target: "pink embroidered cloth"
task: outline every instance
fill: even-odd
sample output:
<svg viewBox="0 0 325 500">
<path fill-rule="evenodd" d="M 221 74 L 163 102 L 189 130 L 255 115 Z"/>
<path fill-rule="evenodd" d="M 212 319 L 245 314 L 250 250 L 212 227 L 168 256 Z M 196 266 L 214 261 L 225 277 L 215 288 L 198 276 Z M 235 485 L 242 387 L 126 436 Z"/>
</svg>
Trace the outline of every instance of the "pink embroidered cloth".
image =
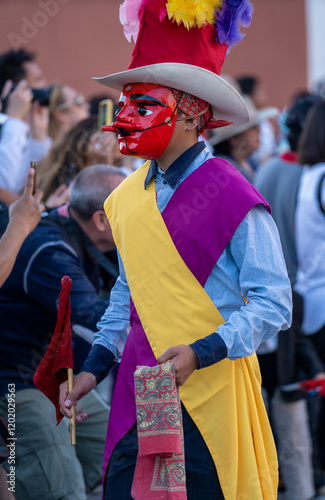
<svg viewBox="0 0 325 500">
<path fill-rule="evenodd" d="M 168 362 L 154 367 L 138 366 L 134 374 L 137 417 L 137 424 L 139 448 L 135 473 L 132 487 L 131 496 L 136 500 L 187 500 L 185 469 L 182 415 L 178 388 L 176 387 L 174 367 L 172 363 Z"/>
</svg>

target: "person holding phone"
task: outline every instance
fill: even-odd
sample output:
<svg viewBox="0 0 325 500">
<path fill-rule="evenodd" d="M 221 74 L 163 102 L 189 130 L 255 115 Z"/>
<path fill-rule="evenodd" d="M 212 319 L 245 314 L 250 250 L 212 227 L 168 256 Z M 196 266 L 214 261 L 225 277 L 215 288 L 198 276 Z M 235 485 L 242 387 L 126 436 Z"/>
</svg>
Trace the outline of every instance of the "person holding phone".
<svg viewBox="0 0 325 500">
<path fill-rule="evenodd" d="M 23 49 L 11 50 L 0 54 L 0 91 L 1 101 L 6 102 L 6 107 L 2 112 L 6 115 L 6 119 L 1 128 L 0 157 L 0 187 L 10 191 L 15 194 L 19 194 L 23 189 L 26 176 L 32 160 L 38 161 L 48 153 L 52 141 L 48 135 L 49 118 L 48 99 L 35 99 L 35 94 L 48 96 L 49 92 L 44 74 L 37 62 L 34 54 Z"/>
<path fill-rule="evenodd" d="M 42 211 L 44 210 L 44 206 L 41 201 L 43 195 L 42 191 L 38 190 L 33 195 L 35 179 L 35 170 L 31 168 L 28 172 L 26 180 L 24 192 L 21 198 L 14 202 L 9 208 L 9 223 L 6 230 L 0 240 L 0 287 L 6 281 L 14 265 L 16 258 L 21 247 L 26 238 L 35 228 L 40 220 Z"/>
</svg>

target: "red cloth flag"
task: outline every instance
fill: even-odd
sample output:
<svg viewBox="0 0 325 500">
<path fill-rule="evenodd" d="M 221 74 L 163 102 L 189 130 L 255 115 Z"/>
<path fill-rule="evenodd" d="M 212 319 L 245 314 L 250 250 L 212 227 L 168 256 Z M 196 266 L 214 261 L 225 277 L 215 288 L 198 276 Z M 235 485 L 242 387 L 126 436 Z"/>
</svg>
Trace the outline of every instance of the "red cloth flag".
<svg viewBox="0 0 325 500">
<path fill-rule="evenodd" d="M 49 346 L 34 375 L 33 380 L 37 388 L 42 391 L 49 400 L 53 403 L 56 408 L 57 425 L 60 423 L 63 417 L 60 413 L 59 406 L 59 387 L 61 383 L 67 380 L 67 368 L 73 368 L 73 358 L 71 332 L 71 322 L 70 318 L 71 314 L 70 293 L 72 286 L 72 281 L 69 276 L 64 276 L 61 281 L 62 288 L 59 297 L 57 323 Z"/>
</svg>

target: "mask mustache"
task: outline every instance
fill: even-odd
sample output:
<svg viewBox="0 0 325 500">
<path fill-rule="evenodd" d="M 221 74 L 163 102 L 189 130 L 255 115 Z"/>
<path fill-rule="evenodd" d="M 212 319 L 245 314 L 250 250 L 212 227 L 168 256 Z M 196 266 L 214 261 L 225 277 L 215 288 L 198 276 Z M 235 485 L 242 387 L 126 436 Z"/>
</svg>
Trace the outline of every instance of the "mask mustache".
<svg viewBox="0 0 325 500">
<path fill-rule="evenodd" d="M 110 125 L 106 125 L 102 126 L 102 131 L 114 132 L 124 136 L 130 135 L 131 133 L 140 132 L 144 129 L 142 128 L 135 128 L 133 124 L 131 124 L 124 122 L 114 122 Z"/>
</svg>

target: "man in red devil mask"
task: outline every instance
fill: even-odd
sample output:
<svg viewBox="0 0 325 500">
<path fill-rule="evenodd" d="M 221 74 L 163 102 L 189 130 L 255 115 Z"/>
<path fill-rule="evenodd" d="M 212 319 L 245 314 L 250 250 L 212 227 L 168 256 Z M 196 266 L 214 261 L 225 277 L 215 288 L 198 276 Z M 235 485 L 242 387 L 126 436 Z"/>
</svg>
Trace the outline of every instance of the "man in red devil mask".
<svg viewBox="0 0 325 500">
<path fill-rule="evenodd" d="M 177 116 L 175 98 L 170 90 L 160 85 L 139 83 L 125 86 L 119 100 L 120 109 L 116 114 L 117 118 L 117 122 L 113 124 L 113 128 L 118 132 L 118 136 L 121 154 L 136 156 L 147 159 L 155 159 L 161 156 L 171 140 L 174 130 Z"/>
<path fill-rule="evenodd" d="M 215 27 L 211 24 L 187 29 L 185 19 L 183 25 L 169 2 L 162 2 L 163 10 L 153 9 L 150 2 L 142 1 L 139 10 L 140 29 L 130 68 L 124 72 L 102 78 L 99 82 L 122 91 L 116 121 L 107 129 L 117 132 L 121 153 L 150 160 L 128 177 L 105 203 L 105 210 L 110 222 L 119 254 L 120 275 L 112 292 L 110 305 L 99 323 L 93 346 L 80 374 L 75 379 L 75 387 L 69 394 L 66 383 L 61 386 L 60 406 L 62 414 L 71 417 L 71 406 L 106 376 L 113 365 L 120 363 L 111 409 L 104 460 L 104 496 L 106 500 L 183 499 L 232 500 L 242 497 L 252 500 L 277 499 L 277 464 L 275 448 L 262 399 L 258 366 L 255 351 L 262 341 L 289 327 L 291 319 L 291 292 L 277 232 L 266 202 L 250 183 L 228 162 L 212 156 L 197 136 L 207 128 L 238 125 L 247 121 L 247 110 L 240 95 L 218 75 L 228 45 L 221 42 L 223 25 L 219 26 L 218 37 L 219 43 L 215 43 Z M 244 0 L 235 7 L 243 15 L 250 2 Z M 224 0 L 224 10 L 230 14 L 232 3 Z M 87 416 L 81 409 L 75 418 L 80 421 Z"/>
<path fill-rule="evenodd" d="M 104 127 L 104 130 L 115 130 L 119 135 L 120 153 L 152 160 L 160 158 L 169 144 L 174 132 L 176 121 L 184 120 L 187 115 L 189 119 L 197 119 L 194 125 L 202 134 L 205 129 L 206 124 L 212 117 L 211 107 L 206 102 L 187 93 L 165 87 L 161 85 L 145 83 L 125 84 L 119 100 L 120 109 L 116 114 L 118 120 L 109 127 Z"/>
</svg>

